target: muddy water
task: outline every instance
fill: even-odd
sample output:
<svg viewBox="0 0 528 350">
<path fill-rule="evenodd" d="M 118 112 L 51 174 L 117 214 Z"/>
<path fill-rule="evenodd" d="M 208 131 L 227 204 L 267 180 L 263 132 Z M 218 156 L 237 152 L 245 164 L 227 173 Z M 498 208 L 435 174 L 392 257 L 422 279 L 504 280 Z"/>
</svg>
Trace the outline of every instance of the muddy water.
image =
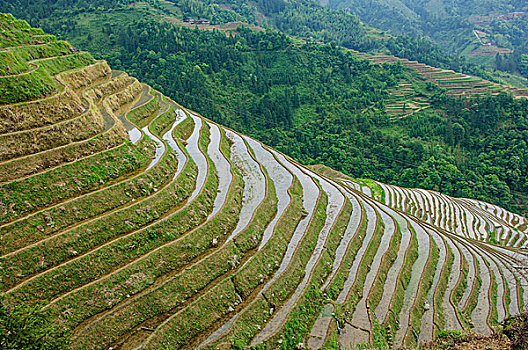
<svg viewBox="0 0 528 350">
<path fill-rule="evenodd" d="M 331 272 L 326 281 L 321 288 L 321 291 L 327 288 L 329 284 L 332 280 L 337 272 L 343 261 L 350 242 L 356 233 L 359 227 L 361 219 L 361 208 L 359 203 L 357 199 L 351 194 L 347 191 L 343 190 L 350 201 L 352 205 L 352 213 L 348 224 L 343 237 L 337 249 L 336 250 L 335 257 Z"/>
<path fill-rule="evenodd" d="M 366 202 L 361 198 L 357 197 L 364 207 L 367 221 L 367 225 L 365 233 L 361 233 L 359 234 L 364 235 L 363 242 L 355 257 L 346 280 L 344 284 L 343 289 L 339 295 L 336 301 L 337 304 L 342 304 L 345 302 L 348 295 L 355 281 L 357 273 L 363 257 L 371 240 L 377 224 L 377 217 L 373 207 Z"/>
<path fill-rule="evenodd" d="M 177 117 L 174 123 L 169 131 L 165 133 L 162 137 L 171 148 L 175 151 L 177 160 L 178 162 L 176 171 L 173 177 L 173 182 L 181 172 L 184 166 L 187 159 L 186 155 L 180 148 L 174 139 L 173 134 L 174 130 L 186 117 L 185 113 L 182 110 L 178 109 L 176 113 L 177 113 Z"/>
<path fill-rule="evenodd" d="M 461 278 L 461 258 L 460 253 L 456 245 L 450 238 L 446 238 L 446 242 L 449 246 L 453 254 L 453 263 L 451 268 L 451 272 L 448 281 L 446 291 L 443 297 L 442 302 L 442 306 L 444 311 L 445 323 L 445 328 L 448 329 L 458 330 L 462 330 L 462 326 L 459 321 L 456 315 L 456 310 L 451 302 L 451 295 L 457 283 L 459 278 Z"/>
<path fill-rule="evenodd" d="M 267 243 L 274 231 L 277 223 L 286 208 L 290 202 L 290 198 L 288 194 L 288 190 L 292 184 L 293 180 L 293 176 L 288 172 L 284 166 L 277 161 L 269 150 L 264 148 L 260 143 L 247 136 L 243 136 L 254 152 L 257 160 L 267 171 L 270 178 L 273 182 L 275 186 L 278 200 L 277 209 L 277 214 L 275 217 L 265 230 L 260 244 L 257 250 L 261 250 L 263 246 Z"/>
<path fill-rule="evenodd" d="M 258 249 L 262 249 L 264 240 L 267 242 L 274 231 L 277 223 L 290 201 L 290 198 L 287 192 L 293 181 L 293 177 L 282 164 L 278 162 L 269 150 L 263 147 L 260 143 L 249 137 L 243 136 L 253 151 L 257 160 L 266 170 L 270 179 L 275 184 L 278 202 L 278 211 L 276 216 L 268 226 L 264 232 L 262 241 Z M 239 314 L 245 310 L 243 309 L 209 336 L 205 341 L 200 344 L 197 348 L 201 348 L 218 339 L 227 332 L 237 319 Z M 253 258 L 249 258 L 241 268 L 245 266 Z M 261 295 L 266 285 L 259 294 Z M 279 275 L 277 271 L 276 276 Z"/>
<path fill-rule="evenodd" d="M 320 349 L 324 346 L 324 342 L 331 322 L 335 322 L 335 320 L 332 316 L 335 308 L 332 304 L 326 304 L 323 308 L 320 314 L 316 320 L 310 332 L 309 338 L 307 343 L 308 349 Z"/>
<path fill-rule="evenodd" d="M 324 179 L 313 173 L 311 175 L 319 181 L 324 191 L 328 196 L 328 204 L 326 210 L 327 216 L 323 228 L 319 234 L 317 242 L 313 252 L 305 268 L 305 276 L 292 295 L 283 306 L 266 325 L 262 331 L 255 337 L 251 344 L 255 345 L 264 341 L 277 331 L 283 323 L 291 310 L 298 301 L 312 276 L 313 269 L 324 251 L 326 242 L 331 229 L 337 217 L 345 202 L 345 198 L 337 188 Z M 276 273 L 273 279 L 279 274 Z M 290 244 L 287 249 L 290 250 Z"/>
<path fill-rule="evenodd" d="M 476 256 L 480 269 L 480 277 L 482 282 L 478 296 L 478 302 L 476 307 L 471 314 L 471 318 L 474 325 L 474 328 L 477 333 L 486 335 L 491 333 L 491 330 L 487 322 L 487 319 L 490 312 L 490 306 L 489 291 L 491 286 L 490 273 L 482 257 L 477 253 Z"/>
<path fill-rule="evenodd" d="M 400 243 L 400 247 L 396 258 L 393 264 L 388 271 L 387 278 L 385 282 L 382 297 L 378 305 L 375 310 L 375 313 L 381 324 L 384 322 L 388 314 L 390 306 L 390 303 L 394 294 L 398 281 L 399 274 L 403 266 L 405 258 L 405 254 L 409 245 L 411 237 L 411 233 L 409 229 L 407 220 L 397 213 L 388 211 L 388 213 L 398 222 L 402 236 Z"/>
<path fill-rule="evenodd" d="M 231 160 L 239 170 L 243 176 L 244 184 L 242 206 L 239 216 L 237 225 L 226 241 L 228 242 L 244 229 L 249 223 L 257 208 L 264 199 L 266 188 L 266 180 L 257 162 L 251 157 L 243 140 L 239 135 L 229 130 L 226 130 L 226 135 L 233 143 L 231 147 Z"/>
<path fill-rule="evenodd" d="M 220 144 L 222 137 L 219 127 L 216 125 L 211 123 L 207 123 L 210 128 L 210 141 L 207 151 L 215 166 L 219 179 L 217 195 L 213 204 L 213 209 L 208 218 L 216 215 L 223 205 L 227 196 L 228 190 L 232 180 L 231 165 L 220 150 Z"/>
<path fill-rule="evenodd" d="M 136 144 L 141 138 L 142 134 L 140 130 L 134 127 L 133 129 L 129 130 L 128 131 L 130 141 L 134 144 Z"/>
<path fill-rule="evenodd" d="M 341 181 L 354 189 L 360 192 L 362 192 L 361 187 L 359 184 L 353 181 L 346 179 L 342 179 Z"/>
<path fill-rule="evenodd" d="M 165 152 L 166 148 L 165 144 L 157 137 L 151 133 L 147 125 L 142 130 L 147 136 L 155 142 L 156 146 L 155 154 L 154 157 L 151 162 L 147 167 L 146 170 L 150 170 L 153 166 L 157 164 Z"/>
<path fill-rule="evenodd" d="M 195 125 L 194 129 L 191 135 L 188 140 L 188 145 L 187 143 L 186 149 L 190 156 L 193 160 L 197 166 L 198 170 L 198 175 L 196 181 L 196 185 L 194 190 L 187 202 L 189 203 L 196 198 L 204 186 L 208 170 L 208 163 L 204 155 L 199 148 L 200 136 L 200 132 L 202 128 L 203 124 L 202 119 L 195 115 L 191 113 L 190 116 L 194 121 Z"/>
<path fill-rule="evenodd" d="M 399 316 L 399 321 L 401 328 L 396 333 L 394 341 L 395 346 L 398 348 L 402 346 L 405 335 L 408 329 L 408 323 L 409 325 L 411 307 L 415 301 L 415 297 L 420 286 L 421 277 L 428 259 L 430 251 L 429 250 L 430 246 L 429 235 L 424 231 L 422 227 L 413 221 L 409 222 L 415 231 L 418 243 L 418 259 L 413 263 L 411 278 L 404 295 L 402 309 Z M 414 330 L 417 332 L 420 330 Z"/>
<path fill-rule="evenodd" d="M 419 336 L 420 341 L 427 341 L 434 338 L 434 315 L 436 311 L 434 307 L 434 293 L 437 289 L 440 278 L 440 275 L 446 262 L 447 253 L 447 249 L 444 242 L 437 232 L 430 229 L 427 230 L 436 244 L 439 254 L 437 265 L 435 267 L 435 273 L 434 273 L 432 285 L 426 296 L 426 301 L 430 308 L 424 312 L 421 321 L 421 326 Z"/>
<path fill-rule="evenodd" d="M 375 209 L 380 215 L 384 226 L 384 230 L 379 247 L 376 252 L 365 280 L 362 293 L 362 297 L 357 304 L 356 308 L 352 317 L 352 324 L 364 329 L 371 329 L 369 310 L 367 306 L 367 300 L 377 274 L 378 273 L 383 256 L 389 247 L 392 238 L 396 231 L 396 227 L 393 219 L 373 203 L 372 203 Z"/>
<path fill-rule="evenodd" d="M 496 304 L 498 321 L 501 322 L 505 319 L 506 315 L 506 307 L 504 303 L 505 289 L 504 283 L 506 283 L 503 276 L 506 272 L 507 268 L 503 266 L 499 267 L 496 261 L 490 255 L 486 254 L 485 258 L 490 265 L 490 270 L 493 271 L 497 285 L 497 306 Z"/>
<path fill-rule="evenodd" d="M 460 244 L 459 246 L 462 253 L 468 264 L 467 285 L 468 287 L 465 289 L 457 308 L 462 309 L 468 301 L 471 291 L 471 287 L 475 280 L 476 271 L 475 270 L 475 261 L 473 255 L 472 256 L 464 245 Z"/>
</svg>

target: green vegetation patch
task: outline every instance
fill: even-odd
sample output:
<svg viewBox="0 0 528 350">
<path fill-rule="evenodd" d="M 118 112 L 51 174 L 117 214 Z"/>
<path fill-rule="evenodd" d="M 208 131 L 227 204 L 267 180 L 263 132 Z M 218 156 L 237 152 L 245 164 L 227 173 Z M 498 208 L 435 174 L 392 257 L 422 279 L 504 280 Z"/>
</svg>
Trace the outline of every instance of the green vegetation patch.
<svg viewBox="0 0 528 350">
<path fill-rule="evenodd" d="M 150 96 L 152 96 L 150 101 L 134 109 L 127 114 L 127 119 L 133 124 L 140 128 L 144 127 L 150 123 L 156 115 L 157 111 L 161 108 L 160 102 L 157 95 L 154 91 L 150 91 Z"/>
<path fill-rule="evenodd" d="M 49 171 L 28 178 L 20 181 L 15 181 L 1 186 L 0 201 L 3 205 L 1 221 L 6 222 L 27 213 L 35 211 L 46 206 L 81 194 L 87 191 L 108 183 L 137 170 L 148 161 L 145 153 L 140 149 L 131 144 L 125 144 L 117 148 L 94 155 Z"/>
<path fill-rule="evenodd" d="M 195 176 L 182 173 L 171 185 L 166 187 L 158 194 L 136 205 L 115 213 L 110 217 L 94 221 L 90 230 L 83 229 L 77 234 L 70 233 L 66 236 L 49 241 L 35 248 L 48 250 L 50 245 L 57 247 L 49 257 L 51 264 L 69 259 L 73 256 L 72 248 L 76 253 L 89 251 L 90 253 L 61 266 L 50 273 L 41 274 L 12 293 L 10 297 L 20 300 L 26 298 L 25 294 L 30 292 L 32 301 L 47 300 L 103 275 L 122 263 L 139 257 L 151 250 L 178 237 L 204 221 L 212 208 L 218 184 L 218 178 L 212 161 L 208 157 L 209 169 L 204 188 L 193 202 L 181 207 L 182 203 L 191 193 L 194 187 Z M 209 140 L 209 129 L 205 127 L 201 130 L 200 147 L 202 151 L 206 150 Z M 68 282 L 49 288 L 49 281 L 58 278 Z M 157 222 L 162 214 L 166 216 L 164 220 Z M 64 246 L 66 240 L 68 249 L 59 249 Z M 107 241 L 111 242 L 96 249 L 100 245 Z M 174 212 L 167 217 L 167 211 Z M 149 228 L 143 227 L 152 222 Z"/>
<path fill-rule="evenodd" d="M 439 249 L 434 239 L 428 235 L 430 242 L 429 254 L 419 283 L 419 287 L 412 307 L 410 311 L 410 325 L 418 334 L 420 331 L 422 318 L 426 310 L 425 307 L 426 298 L 433 284 L 433 280 L 435 275 L 435 271 L 438 267 L 439 255 Z M 404 342 L 407 346 L 415 346 L 419 344 L 419 339 L 416 339 L 414 334 L 409 330 L 405 339 Z"/>
<path fill-rule="evenodd" d="M 41 98 L 51 94 L 57 90 L 57 85 L 44 67 L 39 67 L 25 74 L 14 76 L 6 76 L 0 77 L 0 105 L 22 102 Z"/>
<path fill-rule="evenodd" d="M 445 311 L 443 307 L 443 299 L 445 295 L 448 285 L 449 280 L 453 267 L 455 257 L 451 248 L 450 244 L 447 243 L 445 239 L 444 239 L 446 250 L 446 259 L 445 264 L 442 270 L 437 287 L 434 292 L 433 301 L 433 305 L 435 313 L 434 317 L 434 321 L 438 330 L 445 330 Z"/>
<path fill-rule="evenodd" d="M 370 309 L 375 310 L 382 298 L 384 291 L 384 286 L 389 272 L 392 266 L 396 260 L 400 247 L 402 236 L 400 228 L 399 223 L 395 221 L 395 225 L 396 229 L 392 236 L 389 246 L 382 258 L 379 269 L 373 284 L 368 300 L 370 307 Z"/>
<path fill-rule="evenodd" d="M 235 222 L 231 219 L 230 211 L 234 205 L 231 201 L 239 201 L 239 193 L 227 200 L 224 206 L 217 216 L 222 219 L 214 219 L 198 229 L 182 243 L 173 243 L 163 248 L 158 252 L 147 257 L 148 262 L 141 262 L 135 267 L 130 266 L 120 273 L 124 276 L 128 276 L 143 272 L 148 271 L 145 281 L 153 281 L 163 273 L 167 273 L 171 268 L 176 274 L 170 272 L 168 281 L 142 295 L 125 308 L 118 309 L 100 321 L 85 328 L 79 335 L 74 337 L 75 344 L 101 343 L 104 336 L 104 343 L 110 343 L 130 329 L 158 314 L 168 311 L 194 296 L 218 278 L 235 271 L 248 252 L 258 246 L 259 240 L 268 224 L 276 214 L 276 206 L 277 200 L 273 183 L 266 177 L 268 185 L 266 195 L 263 201 L 247 227 L 236 236 L 234 240 L 222 246 L 222 242 L 228 233 L 233 230 Z M 217 243 L 222 247 L 195 264 L 191 264 L 197 256 L 194 252 L 201 252 L 203 248 L 197 247 L 191 251 L 187 251 L 187 242 L 192 242 L 209 249 L 214 246 L 212 242 L 213 237 L 219 237 Z M 98 287 L 99 293 L 109 289 L 119 289 L 122 295 L 126 293 L 135 294 L 137 287 L 124 284 L 125 279 L 119 284 L 104 282 L 105 288 Z M 73 301 L 80 306 L 84 303 L 71 295 L 68 302 L 61 302 L 60 311 L 68 309 Z M 181 270 L 185 262 L 193 265 L 188 268 Z M 94 293 L 83 292 L 87 298 Z M 101 307 L 105 307 L 106 303 L 102 300 Z M 77 307 L 84 312 L 86 308 Z M 228 232 L 217 232 L 223 229 Z M 165 261 L 164 265 L 158 262 Z"/>
</svg>

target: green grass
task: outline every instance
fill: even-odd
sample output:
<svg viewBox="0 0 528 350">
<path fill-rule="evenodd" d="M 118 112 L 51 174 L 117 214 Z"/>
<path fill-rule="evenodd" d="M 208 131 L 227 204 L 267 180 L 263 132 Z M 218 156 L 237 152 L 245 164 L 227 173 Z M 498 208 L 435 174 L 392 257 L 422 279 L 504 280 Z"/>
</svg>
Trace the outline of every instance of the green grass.
<svg viewBox="0 0 528 350">
<path fill-rule="evenodd" d="M 101 105 L 104 99 L 116 99 L 116 94 L 129 86 L 134 80 L 126 74 L 122 74 L 118 76 L 93 87 L 84 93 L 96 104 Z M 63 80 L 73 80 L 68 77 L 68 78 Z"/>
<path fill-rule="evenodd" d="M 363 256 L 356 275 L 356 278 L 345 303 L 345 307 L 348 312 L 348 316 L 352 318 L 352 316 L 357 304 L 361 298 L 363 293 L 365 279 L 370 271 L 373 260 L 380 245 L 384 232 L 385 225 L 381 219 L 380 213 L 376 211 L 377 220 L 375 230 L 372 236 L 372 238 Z"/>
<path fill-rule="evenodd" d="M 395 222 L 396 229 L 393 235 L 388 248 L 382 258 L 379 269 L 370 292 L 369 299 L 369 304 L 371 309 L 375 310 L 382 298 L 384 291 L 384 287 L 386 279 L 390 269 L 394 263 L 397 258 L 400 247 L 402 236 L 399 224 Z"/>
<path fill-rule="evenodd" d="M 40 129 L 32 130 L 28 130 L 15 134 L 0 135 L 0 149 L 1 151 L 0 160 L 7 160 L 40 152 L 63 146 L 73 142 L 81 141 L 92 137 L 104 131 L 104 121 L 102 117 L 92 109 L 78 117 L 66 121 L 58 125 L 54 125 Z"/>
<path fill-rule="evenodd" d="M 0 105 L 17 103 L 31 100 L 35 100 L 52 94 L 57 91 L 58 88 L 56 82 L 51 77 L 47 70 L 43 67 L 38 67 L 38 68 L 26 74 L 18 76 L 6 76 L 0 77 Z"/>
<path fill-rule="evenodd" d="M 347 199 L 345 205 L 336 219 L 334 225 L 329 234 L 326 245 L 327 249 L 323 252 L 314 269 L 309 282 L 305 290 L 299 300 L 289 314 L 285 323 L 274 336 L 273 336 L 264 344 L 274 348 L 274 344 L 278 344 L 278 339 L 282 339 L 279 348 L 284 349 L 288 349 L 295 348 L 309 333 L 312 326 L 325 303 L 328 302 L 324 292 L 320 291 L 321 286 L 332 271 L 332 264 L 335 258 L 335 252 L 345 231 L 352 212 L 352 206 Z"/>
<path fill-rule="evenodd" d="M 227 313 L 230 307 L 236 306 L 238 302 L 236 288 L 231 279 L 225 279 L 216 286 L 212 288 L 210 292 L 202 296 L 191 305 L 183 309 L 181 313 L 177 317 L 170 319 L 171 323 L 165 324 L 163 328 L 159 329 L 151 335 L 144 346 L 145 349 L 158 349 L 163 348 L 178 349 L 189 343 L 192 338 L 198 334 L 206 330 L 214 322 Z M 182 313 L 186 317 L 181 317 Z M 170 329 L 165 328 L 170 327 Z"/>
<path fill-rule="evenodd" d="M 20 181 L 15 181 L 1 186 L 0 202 L 11 209 L 0 214 L 0 222 L 6 222 L 54 203 L 77 196 L 98 187 L 102 184 L 108 185 L 110 181 L 114 181 L 138 169 L 148 161 L 145 152 L 131 144 L 123 144 L 122 146 L 100 153 L 43 173 L 38 174 Z"/>
<path fill-rule="evenodd" d="M 434 321 L 438 330 L 445 330 L 445 317 L 444 310 L 442 305 L 444 296 L 448 285 L 449 279 L 453 266 L 454 259 L 454 255 L 451 248 L 449 244 L 445 244 L 446 250 L 446 260 L 445 265 L 441 273 L 437 287 L 434 292 L 433 301 L 435 314 L 434 317 Z"/>
<path fill-rule="evenodd" d="M 384 325 L 388 327 L 392 330 L 397 330 L 399 327 L 396 321 L 395 317 L 398 317 L 402 309 L 404 296 L 412 275 L 412 267 L 418 256 L 418 243 L 416 233 L 410 225 L 409 228 L 411 232 L 411 240 L 405 256 L 404 263 L 399 275 L 394 294 L 391 301 L 390 315 L 387 316 Z"/>
<path fill-rule="evenodd" d="M 454 79 L 437 79 L 437 83 L 442 84 L 461 83 L 484 82 L 483 81 L 481 78 L 475 77 L 466 77 L 468 78 Z"/>
<path fill-rule="evenodd" d="M 265 280 L 279 267 L 280 261 L 285 253 L 287 248 L 287 244 L 302 216 L 302 188 L 298 179 L 294 178 L 292 185 L 288 191 L 291 197 L 291 201 L 278 221 L 275 230 L 274 234 L 261 250 L 254 254 L 252 260 L 248 263 L 235 274 L 232 279 L 236 287 L 238 293 L 245 301 L 255 291 L 259 291 L 258 287 L 263 285 Z M 247 344 L 259 328 L 269 316 L 269 303 L 261 296 L 251 301 L 247 308 L 241 313 L 230 331 L 217 341 L 221 342 L 226 339 L 232 340 L 237 343 L 241 342 Z M 248 305 L 243 303 L 243 306 Z"/>
<path fill-rule="evenodd" d="M 78 96 L 68 89 L 64 89 L 48 99 L 32 103 L 23 103 L 16 106 L 0 107 L 0 133 L 6 133 L 25 130 L 44 126 L 52 124 L 79 116 L 83 111 L 83 104 Z M 21 120 L 11 117 L 14 115 L 25 115 L 26 117 Z"/>
<path fill-rule="evenodd" d="M 305 267 L 311 257 L 318 240 L 318 236 L 323 228 L 326 218 L 326 209 L 328 202 L 328 198 L 326 193 L 322 192 L 317 203 L 314 214 L 304 236 L 298 245 L 294 255 L 290 263 L 279 279 L 275 280 L 273 284 L 269 286 L 267 290 L 262 292 L 271 305 L 281 305 L 295 290 L 305 275 Z"/>
<path fill-rule="evenodd" d="M 84 228 L 77 234 L 69 234 L 71 243 L 65 246 L 66 237 L 59 237 L 57 240 L 46 242 L 45 246 L 49 248 L 52 242 L 58 247 L 48 259 L 57 262 L 72 257 L 71 248 L 79 252 L 85 252 L 127 233 L 131 233 L 123 237 L 57 269 L 41 275 L 15 291 L 12 296 L 13 299 L 24 299 L 26 293 L 31 293 L 35 302 L 47 300 L 78 286 L 102 276 L 116 266 L 136 258 L 165 243 L 174 240 L 187 231 L 203 222 L 212 208 L 218 183 L 218 179 L 212 161 L 208 159 L 210 169 L 207 176 L 205 186 L 196 199 L 187 206 L 180 206 L 193 190 L 195 176 L 183 171 L 177 179 L 157 195 L 106 218 L 94 221 L 91 229 Z M 201 150 L 207 149 L 209 138 L 208 128 L 202 128 L 202 136 L 200 140 Z M 51 288 L 46 285 L 58 277 L 66 282 Z M 167 217 L 163 221 L 156 222 L 164 212 Z M 144 225 L 154 223 L 151 227 L 145 230 Z"/>
<path fill-rule="evenodd" d="M 169 130 L 176 119 L 176 111 L 173 105 L 171 104 L 167 111 L 163 113 L 151 123 L 150 128 L 151 132 L 155 135 L 159 136 L 160 138 Z"/>
<path fill-rule="evenodd" d="M 51 58 L 47 58 L 37 61 L 35 63 L 47 70 L 50 75 L 54 75 L 70 70 L 90 65 L 96 62 L 90 54 L 85 52 L 81 52 L 70 56 L 59 56 Z"/>
<path fill-rule="evenodd" d="M 26 60 L 23 59 L 18 55 L 14 52 L 10 51 L 0 52 L 0 76 L 19 74 L 28 71 L 30 67 Z"/>
<path fill-rule="evenodd" d="M 196 256 L 189 254 L 184 250 L 180 255 L 172 253 L 173 259 L 167 259 L 166 252 L 147 260 L 152 260 L 149 264 L 143 263 L 128 271 L 123 271 L 123 276 L 129 276 L 140 271 L 148 271 L 147 280 L 151 281 L 165 273 L 170 271 L 169 267 L 178 272 L 175 276 L 171 274 L 168 282 L 135 300 L 133 304 L 110 315 L 99 322 L 91 325 L 84 331 L 79 339 L 74 338 L 76 344 L 101 343 L 100 334 L 104 334 L 105 340 L 109 343 L 114 339 L 141 322 L 178 305 L 182 300 L 186 300 L 194 296 L 197 291 L 202 291 L 210 283 L 219 278 L 231 273 L 234 269 L 232 257 L 236 255 L 242 259 L 249 252 L 257 247 L 259 240 L 268 223 L 275 217 L 277 200 L 273 183 L 266 177 L 268 185 L 264 200 L 258 208 L 256 214 L 248 225 L 235 239 L 190 267 L 182 270 L 175 269 L 185 263 L 192 263 Z M 226 227 L 230 232 L 234 227 L 234 223 L 231 219 L 232 200 L 228 200 L 226 205 L 217 216 L 223 217 L 224 223 L 215 221 L 207 224 L 188 240 L 198 237 L 196 241 L 208 248 L 211 243 L 211 236 L 220 236 L 219 245 L 226 236 L 221 232 L 209 232 L 210 230 L 217 231 L 222 227 Z M 128 287 L 123 277 L 121 284 L 104 283 L 106 288 L 98 287 L 99 291 L 118 288 L 125 293 L 132 294 L 136 293 L 135 287 Z M 161 260 L 172 262 L 168 264 L 164 264 L 162 269 L 157 262 Z M 83 305 L 82 300 L 78 301 L 72 296 L 69 301 Z M 70 304 L 64 301 L 61 308 L 67 308 Z M 83 293 L 88 296 L 96 293 Z M 170 247 L 171 252 L 175 251 L 174 247 Z M 239 200 L 238 194 L 234 199 Z"/>
<path fill-rule="evenodd" d="M 349 271 L 356 257 L 358 252 L 362 245 L 368 223 L 363 205 L 360 203 L 361 213 L 352 213 L 352 215 L 361 215 L 361 220 L 358 228 L 348 246 L 345 256 L 341 265 L 338 269 L 335 276 L 325 291 L 329 299 L 336 300 L 343 287 L 349 274 Z"/>
<path fill-rule="evenodd" d="M 439 253 L 439 249 L 435 241 L 430 236 L 430 246 L 428 259 L 424 268 L 417 293 L 412 307 L 410 313 L 410 323 L 417 333 L 419 333 L 421 328 L 421 320 L 426 310 L 425 309 L 424 305 L 426 301 L 426 297 L 432 286 L 437 266 L 438 268 Z M 408 331 L 404 344 L 410 347 L 414 347 L 419 345 L 417 340 L 412 332 Z"/>
<path fill-rule="evenodd" d="M 171 276 L 166 283 L 159 284 L 124 308 L 110 315 L 101 322 L 86 328 L 82 336 L 75 338 L 75 347 L 84 346 L 92 341 L 96 344 L 101 343 L 100 334 L 105 334 L 105 341 L 110 342 L 144 320 L 169 311 L 179 305 L 181 301 L 191 297 L 213 280 L 230 269 L 233 254 L 241 254 L 232 240 L 229 245 L 222 248 L 190 268 L 181 270 L 185 265 L 190 264 L 203 253 L 212 248 L 212 238 L 219 238 L 220 244 L 235 227 L 237 222 L 231 218 L 238 214 L 241 208 L 242 180 L 239 174 L 234 170 L 234 180 L 232 184 L 225 204 L 219 213 L 211 220 L 185 236 L 181 240 L 175 241 L 164 247 L 158 252 L 126 268 L 108 280 L 94 286 L 90 286 L 91 292 L 84 291 L 82 295 L 91 296 L 98 295 L 109 289 L 123 291 L 120 295 L 124 293 L 135 294 L 163 275 Z M 74 304 L 85 318 L 107 306 L 106 302 L 88 308 L 83 308 L 83 303 L 78 297 L 70 296 L 68 301 L 61 301 L 59 305 L 53 307 L 58 315 L 57 309 L 67 308 Z M 137 285 L 130 285 L 126 283 L 126 277 L 143 272 L 149 274 L 145 282 Z M 67 324 L 71 324 L 71 320 L 62 320 Z M 76 324 L 83 319 L 76 319 Z M 172 298 L 165 298 L 168 294 Z"/>
<path fill-rule="evenodd" d="M 10 225 L 0 227 L 0 238 L 3 243 L 0 249 L 0 255 L 23 247 L 62 230 L 74 224 L 122 206 L 144 196 L 152 195 L 155 189 L 159 189 L 168 180 L 168 176 L 176 169 L 176 162 L 172 154 L 166 154 L 159 163 L 148 172 L 130 180 L 121 182 L 115 185 L 73 200 L 27 217 Z M 150 157 L 154 155 L 154 150 L 149 139 L 144 139 L 137 145 L 144 156 L 141 165 L 145 166 Z"/>
<path fill-rule="evenodd" d="M 263 284 L 266 276 L 270 276 L 279 266 L 287 247 L 288 242 L 294 232 L 296 226 L 301 219 L 302 211 L 302 200 L 301 202 L 302 189 L 298 180 L 295 180 L 289 192 L 292 200 L 279 220 L 275 229 L 274 234 L 264 247 L 254 255 L 251 261 L 234 276 L 234 281 L 240 294 L 245 300 L 259 285 Z"/>
<path fill-rule="evenodd" d="M 29 29 L 31 28 L 29 24 L 25 21 L 23 20 L 16 19 L 13 15 L 5 13 L 1 13 L 0 16 L 0 29 L 3 30 L 24 29 Z"/>
<path fill-rule="evenodd" d="M 65 146 L 57 149 L 57 148 L 46 151 L 23 158 L 18 158 L 8 162 L 0 163 L 0 182 L 8 182 L 28 176 L 32 175 L 50 167 L 54 168 L 78 161 L 95 154 L 106 151 L 119 146 L 124 142 L 124 130 L 120 128 L 114 128 L 103 134 L 99 134 L 92 138 Z M 150 157 L 150 147 L 144 147 L 142 152 L 146 152 L 146 156 Z"/>
<path fill-rule="evenodd" d="M 31 45 L 39 43 L 52 42 L 56 41 L 56 37 L 51 35 L 45 35 L 41 29 L 25 28 L 12 28 L 12 27 L 5 30 L 0 31 L 0 48 L 12 47 L 16 46 L 27 45 Z M 35 35 L 40 35 L 37 37 L 33 36 Z"/>
<path fill-rule="evenodd" d="M 151 90 L 150 94 L 154 97 L 150 101 L 135 109 L 134 109 L 127 114 L 127 118 L 131 123 L 135 125 L 139 128 L 142 128 L 147 125 L 153 120 L 161 106 L 156 94 Z"/>
</svg>

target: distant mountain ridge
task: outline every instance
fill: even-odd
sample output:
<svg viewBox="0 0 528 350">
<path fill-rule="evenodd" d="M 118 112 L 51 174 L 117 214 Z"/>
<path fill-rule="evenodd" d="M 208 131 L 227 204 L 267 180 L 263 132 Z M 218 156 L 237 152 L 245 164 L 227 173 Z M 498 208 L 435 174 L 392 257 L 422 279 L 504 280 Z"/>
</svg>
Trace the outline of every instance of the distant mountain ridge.
<svg viewBox="0 0 528 350">
<path fill-rule="evenodd" d="M 512 0 L 492 1 L 454 1 L 382 0 L 331 0 L 320 3 L 332 9 L 345 10 L 357 15 L 360 19 L 377 28 L 397 34 L 428 37 L 451 54 L 462 55 L 472 62 L 487 65 L 502 70 L 519 73 L 528 76 L 528 71 L 524 66 L 521 56 L 528 54 L 528 47 L 524 39 L 527 35 L 526 26 L 528 19 L 528 7 L 525 1 Z M 507 56 L 503 61 L 496 61 L 496 55 Z"/>
</svg>

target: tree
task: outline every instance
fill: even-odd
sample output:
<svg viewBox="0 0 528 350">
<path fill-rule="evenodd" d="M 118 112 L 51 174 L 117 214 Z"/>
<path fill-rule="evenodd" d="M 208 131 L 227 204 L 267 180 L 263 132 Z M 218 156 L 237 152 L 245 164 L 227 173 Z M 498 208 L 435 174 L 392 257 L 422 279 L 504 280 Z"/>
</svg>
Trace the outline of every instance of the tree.
<svg viewBox="0 0 528 350">
<path fill-rule="evenodd" d="M 53 325 L 49 320 L 46 314 L 38 307 L 30 308 L 22 305 L 9 309 L 4 304 L 0 299 L 0 349 L 7 350 L 64 350 L 68 349 L 68 340 L 65 334 L 58 333 Z"/>
</svg>

